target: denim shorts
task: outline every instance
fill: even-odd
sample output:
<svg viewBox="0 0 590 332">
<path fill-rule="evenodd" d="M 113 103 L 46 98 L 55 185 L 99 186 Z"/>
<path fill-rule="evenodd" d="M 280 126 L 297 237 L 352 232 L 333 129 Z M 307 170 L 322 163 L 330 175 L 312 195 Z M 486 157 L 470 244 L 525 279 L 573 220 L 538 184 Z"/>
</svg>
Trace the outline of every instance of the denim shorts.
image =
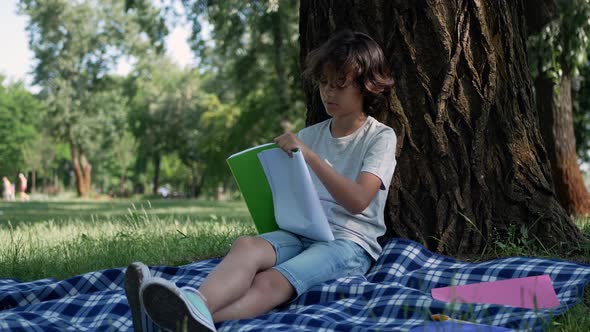
<svg viewBox="0 0 590 332">
<path fill-rule="evenodd" d="M 285 231 L 279 230 L 258 235 L 272 245 L 276 254 L 276 262 L 273 268 L 282 274 L 291 284 L 295 289 L 297 297 L 313 286 L 329 280 L 352 275 L 364 275 L 369 269 L 373 259 L 362 247 L 350 240 L 342 239 L 326 242 L 320 242 Z"/>
</svg>

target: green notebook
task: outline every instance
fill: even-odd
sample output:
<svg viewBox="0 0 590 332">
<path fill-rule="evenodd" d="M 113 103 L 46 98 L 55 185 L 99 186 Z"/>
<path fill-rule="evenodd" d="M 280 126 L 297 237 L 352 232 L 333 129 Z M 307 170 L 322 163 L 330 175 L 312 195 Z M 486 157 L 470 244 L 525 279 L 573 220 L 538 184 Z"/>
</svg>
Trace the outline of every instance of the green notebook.
<svg viewBox="0 0 590 332">
<path fill-rule="evenodd" d="M 275 219 L 272 192 L 263 168 L 258 158 L 257 153 L 266 150 L 279 147 L 273 143 L 263 144 L 234 154 L 227 158 L 227 162 L 241 192 L 254 223 L 259 234 L 278 230 L 279 228 Z"/>
</svg>

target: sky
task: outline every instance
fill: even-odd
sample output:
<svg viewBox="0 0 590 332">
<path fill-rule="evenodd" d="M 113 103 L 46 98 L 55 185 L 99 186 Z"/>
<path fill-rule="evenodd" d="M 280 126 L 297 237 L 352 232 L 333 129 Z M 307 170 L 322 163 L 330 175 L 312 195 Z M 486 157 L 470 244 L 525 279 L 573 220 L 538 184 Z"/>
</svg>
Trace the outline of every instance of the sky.
<svg viewBox="0 0 590 332">
<path fill-rule="evenodd" d="M 0 73 L 6 75 L 10 81 L 19 80 L 24 80 L 29 88 L 33 77 L 29 74 L 33 70 L 34 62 L 33 54 L 29 48 L 27 34 L 25 29 L 26 23 L 26 17 L 17 15 L 16 10 L 16 6 L 17 0 L 0 0 L 0 40 L 2 47 L 0 51 Z M 173 27 L 166 40 L 167 50 L 168 55 L 176 62 L 183 67 L 193 64 L 194 61 L 192 52 L 186 41 L 190 34 L 190 25 Z M 118 65 L 116 70 L 117 74 L 126 75 L 132 68 L 128 60 L 124 59 Z"/>
</svg>

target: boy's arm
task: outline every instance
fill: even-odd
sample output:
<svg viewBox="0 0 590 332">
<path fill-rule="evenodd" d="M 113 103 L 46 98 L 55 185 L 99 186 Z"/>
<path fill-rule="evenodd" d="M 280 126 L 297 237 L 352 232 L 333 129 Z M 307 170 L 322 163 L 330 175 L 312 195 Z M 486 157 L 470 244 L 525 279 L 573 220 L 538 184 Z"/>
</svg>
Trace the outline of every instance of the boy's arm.
<svg viewBox="0 0 590 332">
<path fill-rule="evenodd" d="M 356 181 L 352 181 L 337 172 L 314 152 L 310 150 L 310 156 L 306 161 L 334 199 L 347 210 L 353 214 L 358 214 L 365 210 L 380 189 L 381 185 L 381 179 L 372 173 L 362 172 L 358 175 Z"/>
<path fill-rule="evenodd" d="M 334 199 L 348 211 L 353 214 L 357 214 L 366 209 L 381 187 L 381 179 L 377 176 L 371 173 L 365 172 L 361 172 L 355 182 L 349 179 L 335 171 L 332 167 L 318 156 L 315 152 L 310 149 L 294 134 L 288 132 L 274 139 L 279 146 L 291 156 L 292 149 L 300 149 L 306 161 Z"/>
</svg>

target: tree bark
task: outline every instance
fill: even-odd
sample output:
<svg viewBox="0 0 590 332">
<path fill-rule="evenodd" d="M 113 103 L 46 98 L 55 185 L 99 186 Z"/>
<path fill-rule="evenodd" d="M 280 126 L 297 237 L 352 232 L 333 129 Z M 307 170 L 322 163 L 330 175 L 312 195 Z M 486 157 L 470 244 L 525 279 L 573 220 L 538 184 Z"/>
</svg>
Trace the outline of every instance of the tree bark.
<svg viewBox="0 0 590 332">
<path fill-rule="evenodd" d="M 573 122 L 571 77 L 563 74 L 557 85 L 545 75 L 540 74 L 535 81 L 537 105 L 541 130 L 549 158 L 554 182 L 554 189 L 561 205 L 568 213 L 583 216 L 590 214 L 590 196 L 587 191 L 577 162 L 576 145 Z"/>
<path fill-rule="evenodd" d="M 91 176 L 92 166 L 88 161 L 83 150 L 80 147 L 73 143 L 70 143 L 71 156 L 73 165 L 74 172 L 76 180 L 76 186 L 77 192 L 79 197 L 85 197 L 89 194 L 91 186 Z"/>
<path fill-rule="evenodd" d="M 384 239 L 396 236 L 413 239 L 436 251 L 452 254 L 471 253 L 480 251 L 513 229 L 527 228 L 530 239 L 547 247 L 584 239 L 555 197 L 547 153 L 544 147 L 533 106 L 533 90 L 527 62 L 524 8 L 522 1 L 435 1 L 431 0 L 411 1 L 376 0 L 368 2 L 353 1 L 301 0 L 300 21 L 301 64 L 310 51 L 325 41 L 334 31 L 347 28 L 368 33 L 382 46 L 396 84 L 391 95 L 391 108 L 383 122 L 395 129 L 399 140 L 396 151 L 397 166 L 385 210 L 387 231 Z M 317 91 L 308 82 L 304 82 L 307 106 L 307 124 L 311 125 L 327 118 Z"/>
</svg>

